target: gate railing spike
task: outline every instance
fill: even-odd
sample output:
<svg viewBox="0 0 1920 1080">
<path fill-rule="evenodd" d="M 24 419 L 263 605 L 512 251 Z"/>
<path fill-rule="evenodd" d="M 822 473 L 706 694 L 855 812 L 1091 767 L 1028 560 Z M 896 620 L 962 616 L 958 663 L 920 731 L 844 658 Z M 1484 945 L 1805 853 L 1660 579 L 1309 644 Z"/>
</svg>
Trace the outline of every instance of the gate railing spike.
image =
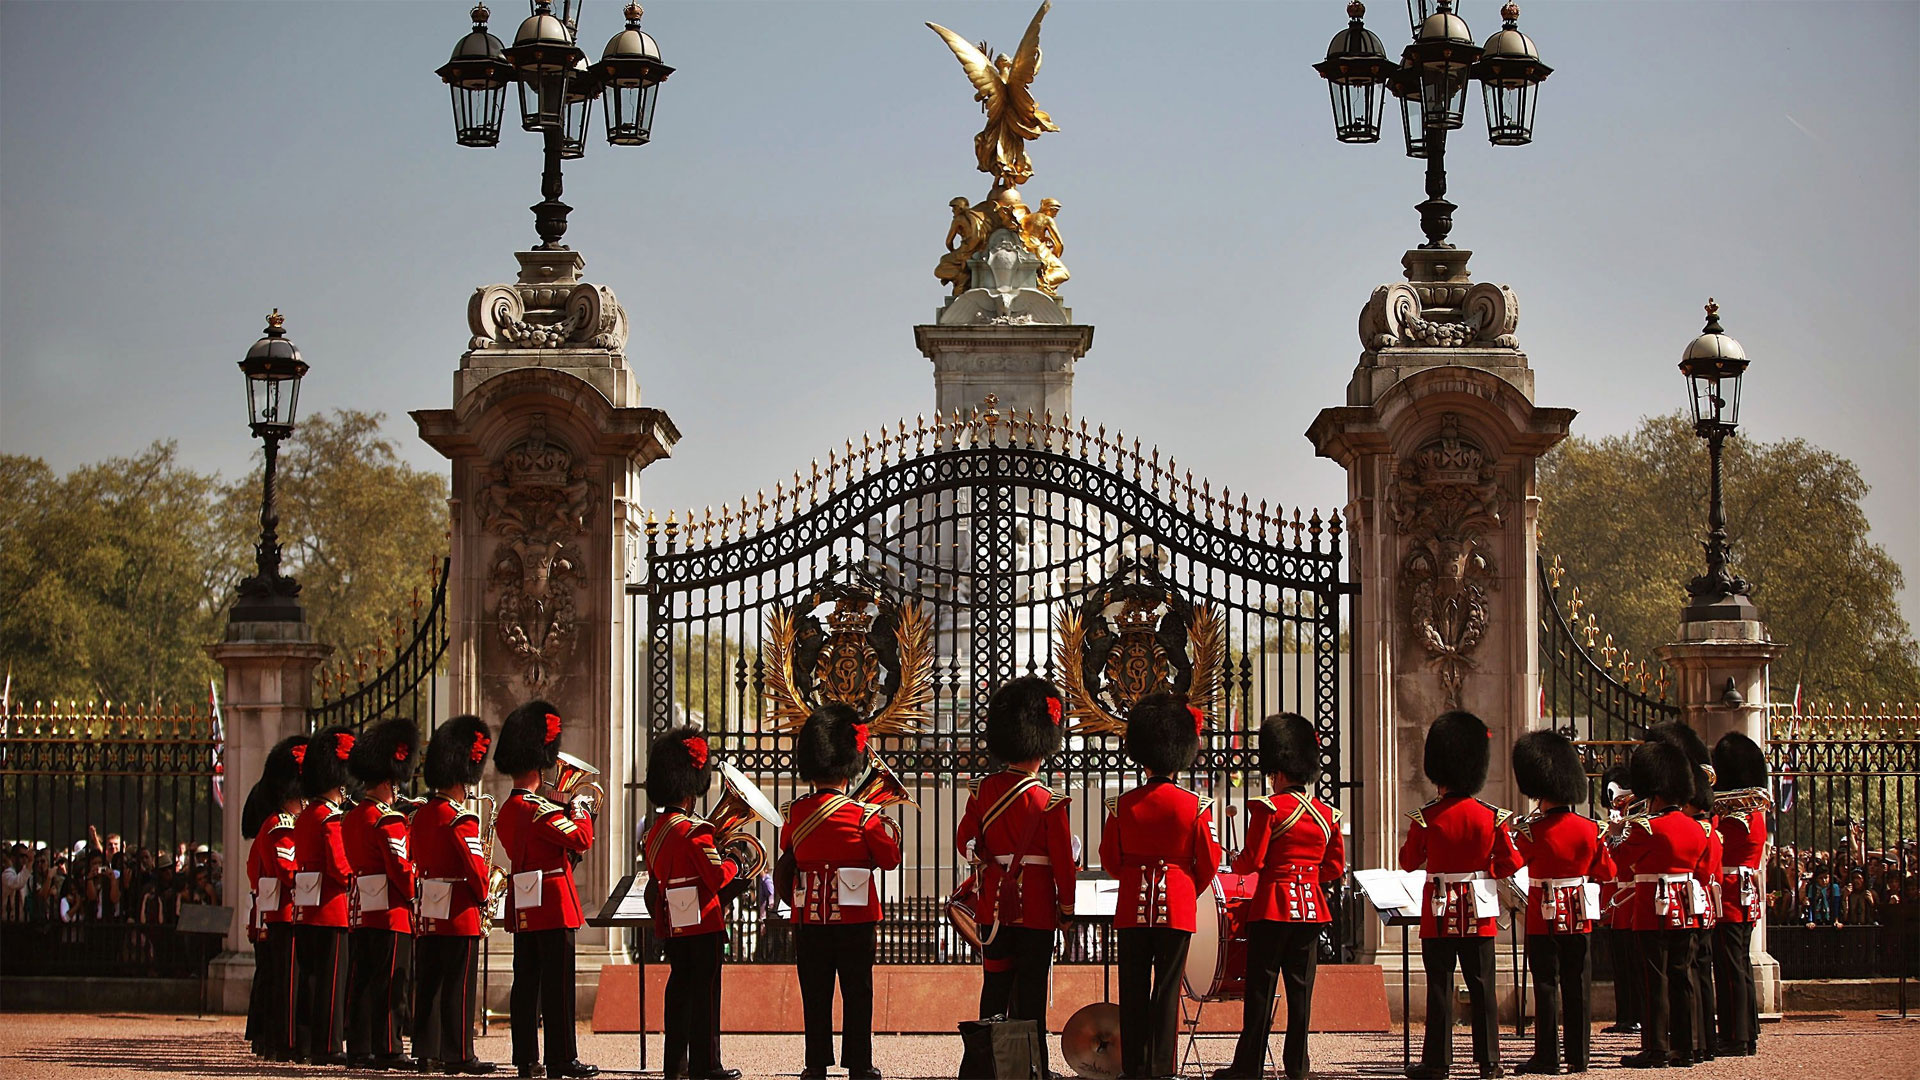
<svg viewBox="0 0 1920 1080">
<path fill-rule="evenodd" d="M 1137 485 L 1142 481 L 1142 465 L 1141 440 L 1136 436 L 1132 441 L 1131 457 L 1132 461 L 1132 479 Z"/>
</svg>

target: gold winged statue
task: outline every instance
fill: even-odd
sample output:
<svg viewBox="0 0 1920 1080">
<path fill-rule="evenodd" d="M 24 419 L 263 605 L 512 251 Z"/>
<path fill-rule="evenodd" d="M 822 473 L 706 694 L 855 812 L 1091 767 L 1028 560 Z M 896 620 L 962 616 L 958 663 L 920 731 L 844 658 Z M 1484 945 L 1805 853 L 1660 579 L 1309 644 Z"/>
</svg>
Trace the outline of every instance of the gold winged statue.
<svg viewBox="0 0 1920 1080">
<path fill-rule="evenodd" d="M 931 23 L 926 24 L 944 40 L 960 62 L 988 119 L 984 128 L 974 139 L 979 170 L 994 176 L 997 187 L 1010 187 L 1026 182 L 1033 173 L 1024 143 L 1058 129 L 1047 112 L 1037 107 L 1029 88 L 1042 63 L 1039 39 L 1042 21 L 1050 9 L 1051 0 L 1045 0 L 1034 16 L 1012 58 L 1003 53 L 990 60 L 985 41 L 976 46 L 945 27 Z"/>
</svg>

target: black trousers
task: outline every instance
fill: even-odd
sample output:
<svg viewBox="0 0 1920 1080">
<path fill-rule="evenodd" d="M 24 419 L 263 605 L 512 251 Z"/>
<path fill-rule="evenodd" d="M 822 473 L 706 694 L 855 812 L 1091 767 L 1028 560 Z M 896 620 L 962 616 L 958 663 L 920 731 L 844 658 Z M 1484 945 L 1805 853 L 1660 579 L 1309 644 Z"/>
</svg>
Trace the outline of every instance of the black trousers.
<svg viewBox="0 0 1920 1080">
<path fill-rule="evenodd" d="M 1717 1021 L 1716 993 L 1713 969 L 1713 930 L 1709 927 L 1691 931 L 1693 938 L 1690 982 L 1694 997 L 1692 1051 L 1696 1060 L 1702 1059 L 1712 1053 L 1715 1045 Z"/>
<path fill-rule="evenodd" d="M 262 939 L 256 937 L 253 941 L 255 960 L 255 973 L 250 988 L 249 1003 L 246 1016 L 245 1037 L 255 1055 L 262 1054 L 260 1040 L 264 1017 L 266 990 L 266 980 L 263 976 Z"/>
<path fill-rule="evenodd" d="M 839 983 L 843 1016 L 841 1064 L 853 1071 L 872 1067 L 873 968 L 875 961 L 875 923 L 845 924 L 795 924 L 794 933 L 797 971 L 802 999 L 805 1028 L 805 1067 L 822 1068 L 833 1065 L 833 1005 L 836 977 Z"/>
<path fill-rule="evenodd" d="M 560 928 L 517 932 L 514 936 L 513 977 L 509 1000 L 512 1060 L 516 1066 L 540 1063 L 540 1035 L 544 1026 L 546 1063 L 549 1067 L 566 1065 L 577 1059 L 574 993 L 575 957 L 574 930 Z"/>
<path fill-rule="evenodd" d="M 1182 976 L 1193 932 L 1165 927 L 1134 927 L 1117 930 L 1118 972 L 1122 1076 L 1140 1078 L 1177 1076 L 1178 1026 Z"/>
<path fill-rule="evenodd" d="M 721 963 L 724 933 L 716 932 L 664 939 L 663 946 L 670 968 L 664 992 L 664 1044 L 663 1067 L 665 1077 L 703 1077 L 721 1070 L 719 1018 L 721 994 Z"/>
<path fill-rule="evenodd" d="M 287 1055 L 292 1049 L 292 1034 L 296 1027 L 294 1012 L 298 999 L 294 962 L 293 927 L 291 923 L 268 923 L 264 937 L 255 944 L 254 1007 L 257 1011 L 257 1021 L 250 1023 L 251 1039 L 255 1054 L 270 1057 Z"/>
<path fill-rule="evenodd" d="M 400 1056 L 404 1049 L 402 1038 L 406 1025 L 411 985 L 412 935 L 384 929 L 364 928 L 349 931 L 348 1019 L 346 1033 L 347 1054 L 353 1058 Z"/>
<path fill-rule="evenodd" d="M 1639 1023 L 1643 1017 L 1644 974 L 1639 952 L 1636 932 L 1615 928 L 1604 930 L 1612 966 L 1616 1025 L 1625 1026 Z"/>
<path fill-rule="evenodd" d="M 1055 931 L 1002 925 L 982 950 L 984 971 L 979 1008 L 979 1019 L 1002 1016 L 1012 1019 L 1036 1020 L 1045 1031 Z"/>
<path fill-rule="evenodd" d="M 1565 1062 L 1572 1072 L 1584 1071 L 1588 1063 L 1591 1027 L 1589 941 L 1588 934 L 1540 934 L 1526 937 L 1527 964 L 1533 980 L 1536 1023 L 1534 1058 L 1542 1061 Z"/>
<path fill-rule="evenodd" d="M 1689 930 L 1638 931 L 1645 991 L 1645 1009 L 1642 1022 L 1642 1050 L 1659 1056 L 1670 1057 L 1677 1051 L 1685 1055 L 1693 1044 L 1693 1015 L 1692 972 L 1694 932 Z"/>
<path fill-rule="evenodd" d="M 1720 1043 L 1733 1047 L 1751 1047 L 1757 1044 L 1758 1019 L 1756 991 L 1749 952 L 1752 930 L 1751 923 L 1722 921 L 1713 928 L 1713 962 L 1715 993 L 1718 1017 L 1718 1036 Z"/>
<path fill-rule="evenodd" d="M 1308 1039 L 1313 988 L 1317 971 L 1317 946 L 1324 924 L 1257 921 L 1248 924 L 1247 970 L 1242 1032 L 1231 1064 L 1235 1072 L 1260 1074 L 1264 1072 L 1276 992 L 1280 980 L 1284 977 L 1287 1019 L 1282 1061 L 1287 1076 L 1296 1080 L 1309 1075 Z"/>
<path fill-rule="evenodd" d="M 445 1063 L 473 1060 L 474 974 L 477 964 L 479 937 L 423 935 L 416 940 L 417 987 L 414 1003 L 414 1053 L 420 1060 Z"/>
<path fill-rule="evenodd" d="M 342 1053 L 344 1040 L 345 1009 L 348 969 L 346 928 L 303 924 L 295 928 L 296 962 L 299 973 L 299 999 L 295 1014 L 298 1023 L 294 1035 L 294 1052 L 303 1058 Z"/>
<path fill-rule="evenodd" d="M 1489 935 L 1457 938 L 1422 938 L 1421 951 L 1427 986 L 1427 1011 L 1421 1062 L 1449 1068 L 1452 1062 L 1453 992 L 1453 972 L 1457 962 L 1469 992 L 1474 1062 L 1490 1066 L 1500 1062 L 1496 1011 L 1497 1003 L 1493 982 L 1495 967 L 1495 939 Z"/>
</svg>

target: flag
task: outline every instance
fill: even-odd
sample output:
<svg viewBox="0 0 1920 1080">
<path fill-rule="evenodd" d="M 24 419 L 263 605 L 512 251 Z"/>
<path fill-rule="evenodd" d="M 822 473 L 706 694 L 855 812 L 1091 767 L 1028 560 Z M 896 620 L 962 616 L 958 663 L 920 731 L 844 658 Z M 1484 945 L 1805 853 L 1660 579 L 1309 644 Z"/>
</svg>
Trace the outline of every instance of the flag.
<svg viewBox="0 0 1920 1080">
<path fill-rule="evenodd" d="M 211 749 L 212 793 L 217 806 L 224 808 L 224 734 L 215 684 L 210 678 L 208 703 L 211 720 L 210 729 L 213 744 Z"/>
<path fill-rule="evenodd" d="M 1778 813 L 1783 815 L 1792 811 L 1796 801 L 1796 780 L 1793 770 L 1798 755 L 1797 735 L 1803 708 L 1802 684 L 1796 683 L 1788 732 L 1786 754 L 1782 761 L 1782 769 L 1776 780 L 1776 796 L 1775 803 Z"/>
</svg>

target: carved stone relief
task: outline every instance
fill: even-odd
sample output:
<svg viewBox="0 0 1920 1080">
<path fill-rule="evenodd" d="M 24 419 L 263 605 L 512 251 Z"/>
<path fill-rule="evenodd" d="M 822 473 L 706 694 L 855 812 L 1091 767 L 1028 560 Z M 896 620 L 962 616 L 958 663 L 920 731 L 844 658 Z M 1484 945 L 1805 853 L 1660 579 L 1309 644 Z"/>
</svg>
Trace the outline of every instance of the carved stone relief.
<svg viewBox="0 0 1920 1080">
<path fill-rule="evenodd" d="M 578 544 L 591 516 L 596 490 L 583 464 L 576 464 L 570 451 L 547 435 L 544 415 L 535 414 L 527 437 L 489 468 L 488 482 L 481 495 L 480 508 L 484 529 L 498 537 L 490 562 L 489 591 L 498 593 L 493 612 L 501 639 L 519 661 L 521 677 L 529 689 L 548 686 L 577 639 L 575 598 L 585 560 Z"/>
<path fill-rule="evenodd" d="M 469 323 L 473 334 L 468 347 L 473 350 L 586 348 L 618 351 L 624 349 L 628 333 L 625 312 L 609 289 L 591 283 L 562 283 L 552 284 L 495 284 L 478 289 L 469 304 Z"/>
<path fill-rule="evenodd" d="M 1371 350 L 1396 347 L 1462 347 L 1476 345 L 1517 350 L 1518 300 L 1508 287 L 1491 283 L 1416 283 L 1398 282 L 1377 287 L 1359 318 L 1359 335 L 1364 349 Z"/>
<path fill-rule="evenodd" d="M 1399 462 L 1392 486 L 1391 506 L 1397 528 L 1408 544 L 1398 573 L 1404 627 L 1421 643 L 1444 685 L 1449 707 L 1461 707 L 1461 689 L 1466 673 L 1477 666 L 1473 655 L 1486 632 L 1489 618 L 1487 593 L 1497 586 L 1494 563 L 1484 536 L 1501 528 L 1504 500 L 1492 462 L 1484 449 L 1460 431 L 1456 415 L 1445 414 L 1441 433 Z"/>
</svg>

